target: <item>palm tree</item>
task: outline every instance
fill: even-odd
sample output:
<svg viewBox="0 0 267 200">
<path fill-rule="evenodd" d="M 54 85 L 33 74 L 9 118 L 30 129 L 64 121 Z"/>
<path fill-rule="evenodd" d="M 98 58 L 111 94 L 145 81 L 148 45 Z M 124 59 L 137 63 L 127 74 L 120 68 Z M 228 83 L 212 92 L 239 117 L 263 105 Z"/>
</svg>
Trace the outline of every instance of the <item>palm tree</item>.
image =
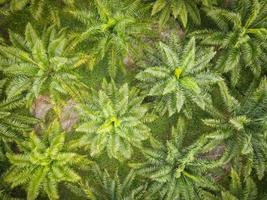
<svg viewBox="0 0 267 200">
<path fill-rule="evenodd" d="M 115 84 L 114 82 L 108 83 L 104 81 L 100 90 L 98 91 L 93 90 L 89 99 L 85 104 L 80 104 L 78 108 L 80 112 L 82 122 L 80 126 L 75 130 L 86 133 L 83 140 L 89 142 L 92 156 L 100 154 L 103 150 L 107 151 L 109 157 L 113 157 L 119 160 L 128 159 L 132 156 L 132 146 L 140 147 L 142 145 L 142 141 L 150 137 L 150 130 L 145 123 L 147 121 L 152 117 L 147 114 L 148 109 L 146 105 L 142 105 L 143 96 L 138 95 L 139 93 L 136 88 L 129 89 L 128 85 L 126 84 L 119 88 Z"/>
<path fill-rule="evenodd" d="M 267 83 L 266 79 L 263 79 L 260 85 L 253 93 L 243 97 L 240 103 L 234 97 L 230 95 L 227 87 L 222 81 L 219 85 L 219 88 L 222 98 L 224 104 L 220 104 L 220 110 L 210 105 L 207 110 L 213 118 L 205 119 L 203 120 L 204 124 L 214 129 L 213 132 L 206 136 L 216 143 L 222 143 L 226 145 L 227 149 L 225 152 L 225 159 L 238 161 L 241 155 L 243 162 L 242 166 L 244 169 L 243 173 L 246 177 L 250 174 L 252 169 L 256 170 L 259 180 L 263 177 L 266 169 L 267 157 L 266 131 L 267 95 Z"/>
<path fill-rule="evenodd" d="M 260 76 L 261 69 L 266 61 L 265 56 L 265 52 L 267 48 L 266 43 L 267 27 L 264 21 L 267 14 L 267 6 L 266 1 L 259 1 L 257 0 L 253 1 L 245 0 L 239 2 L 239 6 L 233 11 L 216 8 L 206 9 L 208 15 L 216 24 L 218 28 L 214 30 L 203 30 L 194 32 L 192 35 L 201 40 L 201 44 L 208 45 L 217 46 L 218 50 L 219 58 L 217 62 L 217 69 L 224 73 L 231 72 L 232 85 L 235 85 L 238 81 L 240 77 L 240 73 L 245 67 L 249 67 L 256 77 Z"/>
<path fill-rule="evenodd" d="M 61 99 L 61 95 L 67 96 L 70 95 L 76 98 L 79 97 L 79 91 L 80 91 L 87 86 L 82 83 L 76 71 L 77 68 L 87 61 L 87 57 L 80 53 L 70 52 L 68 51 L 68 47 L 70 40 L 63 29 L 58 32 L 53 26 L 43 32 L 43 37 L 39 37 L 37 33 L 30 24 L 28 24 L 25 33 L 25 39 L 14 33 L 10 33 L 10 39 L 13 45 L 14 46 L 0 46 L 0 55 L 1 53 L 0 65 L 9 82 L 6 92 L 9 99 L 17 95 L 26 93 L 26 97 L 28 101 L 28 106 L 30 106 L 32 102 L 38 95 L 47 93 L 55 100 Z"/>
<path fill-rule="evenodd" d="M 192 103 L 198 105 L 200 108 L 205 109 L 205 101 L 207 101 L 207 96 L 208 86 L 221 80 L 220 77 L 211 71 L 207 70 L 211 59 L 214 57 L 215 53 L 211 48 L 205 49 L 196 49 L 195 40 L 193 37 L 183 48 L 177 37 L 173 37 L 171 41 L 172 46 L 164 43 L 160 42 L 157 49 L 156 49 L 159 55 L 155 52 L 156 56 L 150 55 L 153 66 L 149 66 L 139 73 L 137 74 L 136 78 L 141 81 L 141 86 L 149 96 L 155 97 L 154 107 L 155 111 L 163 115 L 168 112 L 169 116 L 182 111 L 188 114 L 192 106 Z"/>
<path fill-rule="evenodd" d="M 145 148 L 141 150 L 146 160 L 140 163 L 133 163 L 129 165 L 136 170 L 136 173 L 148 178 L 152 180 L 154 183 L 149 189 L 148 194 L 152 196 L 156 194 L 161 199 L 168 200 L 189 199 L 213 199 L 216 197 L 212 194 L 220 189 L 215 182 L 206 174 L 208 170 L 220 166 L 219 162 L 204 160 L 199 157 L 203 147 L 207 144 L 207 140 L 203 137 L 201 137 L 194 143 L 189 146 L 184 145 L 185 130 L 184 129 L 184 121 L 180 118 L 177 124 L 177 128 L 172 128 L 172 138 L 164 145 L 160 144 L 159 146 L 152 148 Z"/>
<path fill-rule="evenodd" d="M 89 49 L 89 52 L 95 55 L 96 63 L 104 60 L 107 62 L 109 74 L 114 78 L 119 70 L 125 72 L 123 60 L 128 56 L 136 56 L 138 52 L 145 44 L 145 43 L 142 39 L 150 29 L 148 25 L 143 18 L 142 9 L 142 5 L 139 0 L 132 1 L 124 1 L 116 0 L 112 1 L 106 0 L 94 0 L 92 5 L 90 5 L 85 9 L 70 11 L 71 15 L 84 25 L 83 32 L 82 34 L 79 33 L 76 41 L 77 45 L 85 41 L 89 42 L 89 46 L 94 47 Z"/>
<path fill-rule="evenodd" d="M 46 131 L 44 130 L 41 137 L 34 132 L 30 133 L 30 136 L 23 142 L 18 143 L 19 153 L 8 153 L 6 154 L 11 166 L 6 173 L 4 177 L 4 181 L 11 184 L 11 188 L 21 185 L 25 186 L 27 191 L 27 199 L 32 200 L 36 199 L 41 191 L 43 191 L 48 195 L 49 199 L 59 199 L 58 189 L 58 184 L 62 182 L 78 183 L 81 179 L 80 175 L 73 168 L 85 169 L 90 162 L 85 156 L 75 153 L 79 145 L 77 142 L 75 147 L 71 144 L 75 143 L 75 140 L 68 141 L 64 132 L 61 132 L 59 123 L 55 120 Z"/>
</svg>

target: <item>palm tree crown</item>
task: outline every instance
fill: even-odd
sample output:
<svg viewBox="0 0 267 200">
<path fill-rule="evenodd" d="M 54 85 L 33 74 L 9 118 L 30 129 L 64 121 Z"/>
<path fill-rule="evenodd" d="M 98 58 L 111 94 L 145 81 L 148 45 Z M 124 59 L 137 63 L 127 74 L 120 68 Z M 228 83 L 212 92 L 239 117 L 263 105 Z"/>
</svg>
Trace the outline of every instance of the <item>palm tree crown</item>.
<svg viewBox="0 0 267 200">
<path fill-rule="evenodd" d="M 93 91 L 90 99 L 86 104 L 82 104 L 78 107 L 80 111 L 83 122 L 77 129 L 76 131 L 88 133 L 84 136 L 91 142 L 91 155 L 99 154 L 101 152 L 106 149 L 109 156 L 120 160 L 131 157 L 132 153 L 132 146 L 141 146 L 141 142 L 149 137 L 150 130 L 145 123 L 150 118 L 147 114 L 148 108 L 144 105 L 142 105 L 143 97 L 141 96 L 137 96 L 138 92 L 136 88 L 129 89 L 128 85 L 126 84 L 119 88 L 115 84 L 114 82 L 108 83 L 104 80 L 102 87 L 99 91 Z"/>
<path fill-rule="evenodd" d="M 72 53 L 68 51 L 69 40 L 63 30 L 57 32 L 53 26 L 43 32 L 43 37 L 39 37 L 37 33 L 30 24 L 28 24 L 25 33 L 25 39 L 14 33 L 10 33 L 10 36 L 13 46 L 0 46 L 1 59 L 0 61 L 2 70 L 10 80 L 7 90 L 7 95 L 9 99 L 26 91 L 26 98 L 31 102 L 39 95 L 48 92 L 54 99 L 58 99 L 60 95 L 71 95 L 75 97 L 79 96 L 78 90 L 86 87 L 79 79 L 78 75 L 75 71 L 77 67 L 86 62 L 87 58 L 80 53 Z"/>
<path fill-rule="evenodd" d="M 217 30 L 207 30 L 197 31 L 192 34 L 202 41 L 200 43 L 207 45 L 214 45 L 218 47 L 220 57 L 217 62 L 217 67 L 222 73 L 231 72 L 232 83 L 235 84 L 239 81 L 240 73 L 245 67 L 249 67 L 256 76 L 260 76 L 261 69 L 266 61 L 264 54 L 267 48 L 266 44 L 267 34 L 266 24 L 264 23 L 264 19 L 267 13 L 266 8 L 267 5 L 265 1 L 261 2 L 257 0 L 253 1 L 244 0 L 246 1 L 240 1 L 241 6 L 237 6 L 236 11 L 231 11 L 215 8 L 207 9 L 207 15 L 217 24 L 218 28 Z"/>
<path fill-rule="evenodd" d="M 6 172 L 4 180 L 9 183 L 14 187 L 21 185 L 26 185 L 27 189 L 27 199 L 31 200 L 36 199 L 40 192 L 43 191 L 48 195 L 49 199 L 59 199 L 57 186 L 61 182 L 78 182 L 81 178 L 73 168 L 84 168 L 90 163 L 85 156 L 75 153 L 75 149 L 66 139 L 65 133 L 60 131 L 59 123 L 55 121 L 48 129 L 43 132 L 43 138 L 39 137 L 35 132 L 31 133 L 29 138 L 23 142 L 18 144 L 20 152 L 18 153 L 6 153 L 11 165 L 10 169 Z"/>
<path fill-rule="evenodd" d="M 204 85 L 206 90 L 208 85 L 215 83 L 221 80 L 219 76 L 212 72 L 206 69 L 209 65 L 211 59 L 214 57 L 215 53 L 211 48 L 198 50 L 195 45 L 195 40 L 193 37 L 183 49 L 175 37 L 172 43 L 174 47 L 168 46 L 164 43 L 160 43 L 158 49 L 160 53 L 159 58 L 156 63 L 152 63 L 153 67 L 149 67 L 137 74 L 136 78 L 142 82 L 141 86 L 148 91 L 148 96 L 154 96 L 156 100 L 155 103 L 155 110 L 162 115 L 168 112 L 170 116 L 181 111 L 189 102 L 193 102 L 203 109 L 204 109 L 206 96 L 205 94 Z"/>
<path fill-rule="evenodd" d="M 140 5 L 140 0 L 129 3 L 131 1 L 120 1 L 116 0 L 112 2 L 105 0 L 95 0 L 93 5 L 89 5 L 89 9 L 70 11 L 73 17 L 74 17 L 85 25 L 85 31 L 77 37 L 76 45 L 84 41 L 86 41 L 92 44 L 94 48 L 89 50 L 95 55 L 96 62 L 105 60 L 107 62 L 109 74 L 114 78 L 119 70 L 124 71 L 123 59 L 128 56 L 135 56 L 140 48 L 146 43 L 141 42 L 144 35 L 148 32 L 149 28 L 148 24 L 142 19 L 143 13 L 139 7 Z"/>
</svg>

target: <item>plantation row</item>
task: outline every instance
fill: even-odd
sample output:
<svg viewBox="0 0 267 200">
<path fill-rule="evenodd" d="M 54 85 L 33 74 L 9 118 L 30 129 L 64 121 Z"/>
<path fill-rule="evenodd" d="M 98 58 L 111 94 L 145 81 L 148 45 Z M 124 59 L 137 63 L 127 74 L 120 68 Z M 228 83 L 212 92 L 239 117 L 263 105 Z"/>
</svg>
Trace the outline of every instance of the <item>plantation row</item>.
<svg viewBox="0 0 267 200">
<path fill-rule="evenodd" d="M 110 200 L 267 200 L 267 78 L 267 0 L 91 0 L 0 0 L 0 200 L 28 199 Z"/>
</svg>

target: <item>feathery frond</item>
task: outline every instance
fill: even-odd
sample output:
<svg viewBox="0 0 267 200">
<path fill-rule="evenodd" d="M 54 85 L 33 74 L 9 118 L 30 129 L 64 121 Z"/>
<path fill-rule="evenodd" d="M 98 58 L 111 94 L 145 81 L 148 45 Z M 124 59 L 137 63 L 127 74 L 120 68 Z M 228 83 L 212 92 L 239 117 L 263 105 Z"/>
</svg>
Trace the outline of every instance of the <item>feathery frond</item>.
<svg viewBox="0 0 267 200">
<path fill-rule="evenodd" d="M 179 19 L 179 20 L 184 28 L 186 28 L 188 24 L 189 18 L 193 21 L 192 22 L 199 25 L 201 21 L 200 13 L 198 7 L 201 3 L 206 6 L 210 6 L 215 4 L 217 0 L 156 0 L 153 4 L 152 12 L 151 14 L 152 16 L 157 15 L 159 15 L 159 24 L 161 25 L 165 25 L 168 21 L 172 15 L 175 19 Z"/>
<path fill-rule="evenodd" d="M 258 199 L 257 196 L 257 188 L 255 183 L 251 177 L 245 178 L 247 179 L 242 179 L 237 172 L 233 168 L 231 171 L 231 182 L 230 186 L 229 191 L 223 191 L 221 192 L 222 198 L 222 200 L 254 200 Z"/>
<path fill-rule="evenodd" d="M 144 195 L 146 191 L 147 184 L 142 185 L 138 186 L 135 186 L 135 174 L 132 169 L 123 179 L 119 176 L 119 173 L 117 169 L 115 173 L 113 176 L 106 170 L 102 170 L 98 165 L 95 165 L 92 169 L 93 172 L 92 181 L 86 181 L 80 186 L 86 191 L 91 190 L 94 195 L 91 198 L 89 197 L 93 195 L 88 196 L 90 200 L 91 199 L 99 199 L 108 200 L 112 199 L 121 200 L 140 200 L 144 198 Z"/>
<path fill-rule="evenodd" d="M 25 132 L 29 131 L 34 124 L 37 123 L 37 119 L 34 118 L 29 115 L 23 114 L 23 112 L 19 113 L 18 109 L 25 107 L 25 99 L 24 99 L 20 97 L 15 97 L 17 98 L 11 98 L 0 102 L 0 139 L 4 139 L 8 141 L 13 140 L 13 141 L 20 140 L 24 137 L 23 132 Z M 21 133 L 23 134 L 18 134 Z"/>
<path fill-rule="evenodd" d="M 22 10 L 29 9 L 34 19 L 39 20 L 39 22 L 42 22 L 46 24 L 53 23 L 59 25 L 60 25 L 60 19 L 59 12 L 62 7 L 70 6 L 74 6 L 74 4 L 75 0 L 6 0 L 5 3 L 8 4 L 11 12 L 14 13 Z"/>
</svg>

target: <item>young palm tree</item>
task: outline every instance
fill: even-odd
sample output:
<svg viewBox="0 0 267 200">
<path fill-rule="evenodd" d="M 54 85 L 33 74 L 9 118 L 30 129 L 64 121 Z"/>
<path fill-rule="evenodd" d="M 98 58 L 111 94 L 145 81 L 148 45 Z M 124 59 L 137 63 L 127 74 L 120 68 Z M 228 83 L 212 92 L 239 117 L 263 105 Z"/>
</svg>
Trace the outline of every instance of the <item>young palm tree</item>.
<svg viewBox="0 0 267 200">
<path fill-rule="evenodd" d="M 195 45 L 195 40 L 193 37 L 183 48 L 179 43 L 178 39 L 174 37 L 172 42 L 173 46 L 168 46 L 160 41 L 157 51 L 160 52 L 160 55 L 156 54 L 154 58 L 151 54 L 152 66 L 148 67 L 136 75 L 136 78 L 141 81 L 141 87 L 143 87 L 148 95 L 155 97 L 154 107 L 155 111 L 163 115 L 167 112 L 170 116 L 183 110 L 183 111 L 188 113 L 192 103 L 197 105 L 204 110 L 205 106 L 205 102 L 207 98 L 206 92 L 209 85 L 213 84 L 221 80 L 220 77 L 211 71 L 207 70 L 211 59 L 214 57 L 215 53 L 211 48 L 207 49 L 197 49 Z"/>
<path fill-rule="evenodd" d="M 177 18 L 178 18 L 184 28 L 186 28 L 188 24 L 188 18 L 189 18 L 196 24 L 200 24 L 201 20 L 198 5 L 202 3 L 203 5 L 208 6 L 214 5 L 216 2 L 216 0 L 156 0 L 153 4 L 152 12 L 152 16 L 157 15 L 155 14 L 159 15 L 159 25 L 163 25 L 167 23 L 171 15 L 176 19 Z"/>
<path fill-rule="evenodd" d="M 244 97 L 241 103 L 240 103 L 230 95 L 226 86 L 223 82 L 219 84 L 223 102 L 225 104 L 220 104 L 221 109 L 219 110 L 211 106 L 207 109 L 213 118 L 202 120 L 206 125 L 211 127 L 215 130 L 210 135 L 206 136 L 211 139 L 216 143 L 225 143 L 228 149 L 225 158 L 229 160 L 231 159 L 238 160 L 240 155 L 243 157 L 243 162 L 242 166 L 244 169 L 243 174 L 247 176 L 251 173 L 252 168 L 256 170 L 259 180 L 263 177 L 266 169 L 267 157 L 266 132 L 267 104 L 267 82 L 265 78 L 255 92 Z"/>
<path fill-rule="evenodd" d="M 219 188 L 215 182 L 205 173 L 210 169 L 220 165 L 216 161 L 212 162 L 200 159 L 199 156 L 204 145 L 206 145 L 207 141 L 204 137 L 202 137 L 190 146 L 185 146 L 184 143 L 185 132 L 184 127 L 184 121 L 180 119 L 178 120 L 177 127 L 172 129 L 172 139 L 167 142 L 166 146 L 162 145 L 156 148 L 150 149 L 142 149 L 146 162 L 129 164 L 131 167 L 135 169 L 137 173 L 151 179 L 154 183 L 149 189 L 148 193 L 152 196 L 156 194 L 162 199 L 166 200 L 191 199 L 214 199 L 212 192 L 216 192 Z"/>
<path fill-rule="evenodd" d="M 71 15 L 84 24 L 83 33 L 78 35 L 77 45 L 85 41 L 89 42 L 91 47 L 90 52 L 95 55 L 96 63 L 104 60 L 107 62 L 109 74 L 114 78 L 118 71 L 125 71 L 123 60 L 128 56 L 135 56 L 145 43 L 142 39 L 149 29 L 148 25 L 143 18 L 142 9 L 142 5 L 139 0 L 132 1 L 124 1 L 116 0 L 112 1 L 106 0 L 94 0 L 92 5 L 85 9 L 70 11 Z"/>
<path fill-rule="evenodd" d="M 61 132 L 59 122 L 53 122 L 49 128 L 42 133 L 42 137 L 37 136 L 36 132 L 32 132 L 29 137 L 24 142 L 18 143 L 19 153 L 7 153 L 7 157 L 11 164 L 11 166 L 5 175 L 4 180 L 8 183 L 10 183 L 12 188 L 21 185 L 26 186 L 28 200 L 32 200 L 36 199 L 41 191 L 43 191 L 48 195 L 49 199 L 59 199 L 58 189 L 58 183 L 65 182 L 75 183 L 79 182 L 81 178 L 74 169 L 75 168 L 85 169 L 90 162 L 86 157 L 75 152 L 77 149 L 70 145 L 69 141 L 66 140 L 66 136 L 64 132 Z"/>
<path fill-rule="evenodd" d="M 267 27 L 265 21 L 267 14 L 267 5 L 266 1 L 250 0 L 244 0 L 239 3 L 240 5 L 234 11 L 230 11 L 216 8 L 207 9 L 207 14 L 216 24 L 218 28 L 214 30 L 209 30 L 195 31 L 192 35 L 201 40 L 201 44 L 217 46 L 218 50 L 219 58 L 217 62 L 217 69 L 225 73 L 230 71 L 231 73 L 232 84 L 236 84 L 240 78 L 240 73 L 245 67 L 249 67 L 254 74 L 258 77 L 261 73 L 261 69 L 266 61 L 265 54 L 267 47 L 266 43 Z"/>
<path fill-rule="evenodd" d="M 80 80 L 79 76 L 76 72 L 76 69 L 84 63 L 88 59 L 83 54 L 74 52 L 69 52 L 68 47 L 70 40 L 63 30 L 57 32 L 53 26 L 44 31 L 42 37 L 39 37 L 37 33 L 30 24 L 28 24 L 25 33 L 25 39 L 17 34 L 10 32 L 10 39 L 13 45 L 14 46 L 0 46 L 0 52 L 1 56 L 0 63 L 1 68 L 9 80 L 9 84 L 6 91 L 8 98 L 11 98 L 22 93 L 26 93 L 26 97 L 28 101 L 29 107 L 31 103 L 38 95 L 47 93 L 55 99 L 59 99 L 61 95 L 70 95 L 76 98 L 79 97 L 79 91 L 86 87 Z"/>
<path fill-rule="evenodd" d="M 107 152 L 109 157 L 113 157 L 120 160 L 129 159 L 132 154 L 132 146 L 140 147 L 143 140 L 146 140 L 149 136 L 150 130 L 145 123 L 150 118 L 147 114 L 148 108 L 142 104 L 143 96 L 138 95 L 139 93 L 136 88 L 129 89 L 128 85 L 126 84 L 119 88 L 115 84 L 114 82 L 108 83 L 104 81 L 101 88 L 98 92 L 93 90 L 91 94 L 91 98 L 84 104 L 78 106 L 81 116 L 82 123 L 76 130 L 79 132 L 85 132 L 86 134 L 83 140 L 90 142 L 91 156 L 99 154 L 105 149 Z"/>
</svg>

